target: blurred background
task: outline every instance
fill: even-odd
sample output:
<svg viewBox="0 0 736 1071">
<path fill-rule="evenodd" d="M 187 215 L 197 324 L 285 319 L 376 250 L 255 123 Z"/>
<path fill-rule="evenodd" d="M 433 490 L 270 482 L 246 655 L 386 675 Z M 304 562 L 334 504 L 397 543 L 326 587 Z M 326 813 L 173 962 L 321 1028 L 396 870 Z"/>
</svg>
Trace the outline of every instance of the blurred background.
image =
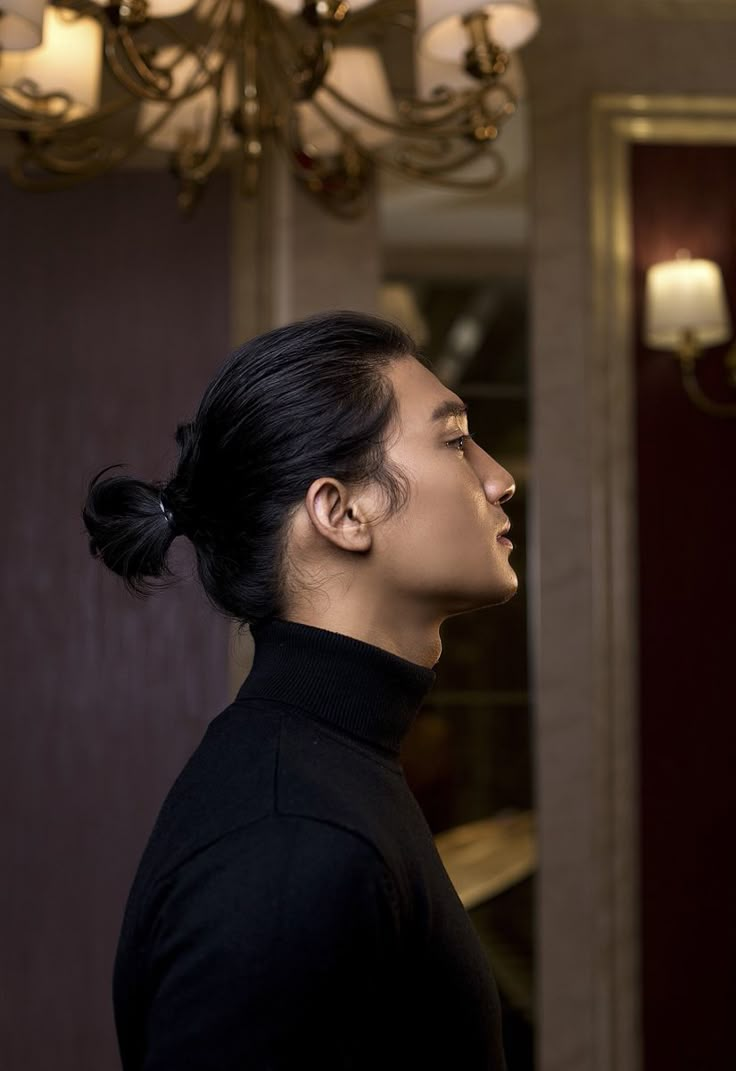
<svg viewBox="0 0 736 1071">
<path fill-rule="evenodd" d="M 377 3 L 286 0 L 137 0 L 114 5 L 7 0 L 0 15 L 0 285 L 3 330 L 0 437 L 5 505 L 2 526 L 3 697 L 0 766 L 3 878 L 0 884 L 0 1066 L 9 1071 L 103 1071 L 119 1067 L 110 999 L 112 964 L 126 897 L 146 838 L 174 777 L 248 672 L 253 648 L 205 603 L 181 539 L 171 549 L 183 582 L 147 602 L 134 600 L 89 554 L 80 512 L 90 477 L 110 463 L 148 480 L 164 478 L 176 461 L 174 434 L 231 348 L 257 332 L 319 310 L 344 307 L 379 313 L 410 329 L 441 380 L 467 402 L 475 439 L 515 476 L 517 491 L 508 505 L 520 592 L 507 605 L 447 620 L 436 684 L 405 742 L 403 764 L 451 876 L 485 944 L 501 989 L 508 1071 L 707 1071 L 728 1066 L 736 948 L 734 627 L 736 512 L 736 351 L 733 347 L 736 291 L 736 4 L 730 0 L 381 0 Z"/>
</svg>

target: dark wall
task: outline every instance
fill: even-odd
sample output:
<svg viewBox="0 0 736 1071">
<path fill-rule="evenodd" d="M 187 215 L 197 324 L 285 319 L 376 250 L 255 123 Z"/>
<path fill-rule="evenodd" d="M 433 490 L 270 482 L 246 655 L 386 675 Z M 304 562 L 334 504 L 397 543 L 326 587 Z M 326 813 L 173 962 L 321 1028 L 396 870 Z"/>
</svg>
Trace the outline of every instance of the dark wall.
<svg viewBox="0 0 736 1071">
<path fill-rule="evenodd" d="M 2 859 L 0 894 L 0 1066 L 8 1071 L 105 1071 L 119 1067 L 112 1017 L 111 968 L 125 898 L 146 838 L 166 790 L 210 721 L 227 702 L 228 631 L 191 578 L 145 602 L 132 599 L 119 580 L 90 557 L 80 515 L 87 482 L 100 468 L 119 461 L 145 480 L 163 478 L 176 458 L 175 423 L 190 417 L 205 385 L 229 349 L 228 187 L 225 177 L 213 182 L 191 223 L 177 218 L 173 185 L 166 174 L 125 173 L 70 191 L 45 195 L 20 193 L 3 179 L 0 194 L 2 341 L 0 385 L 2 689 L 0 768 Z M 175 558 L 191 571 L 185 539 L 174 544 Z"/>
<path fill-rule="evenodd" d="M 648 350 L 641 344 L 642 300 L 646 267 L 657 260 L 671 258 L 679 247 L 720 263 L 733 316 L 736 312 L 736 148 L 638 145 L 633 148 L 632 171 L 637 349 L 636 354 L 641 661 L 641 824 L 643 996 L 646 1071 L 679 1071 L 724 1067 L 731 1052 L 736 952 L 736 859 L 733 848 L 736 805 L 736 687 L 734 683 L 736 577 L 736 420 L 708 416 L 694 407 L 681 387 L 677 364 L 669 354 Z M 728 399 L 722 368 L 725 346 L 708 351 L 702 363 L 702 381 L 713 398 Z"/>
</svg>

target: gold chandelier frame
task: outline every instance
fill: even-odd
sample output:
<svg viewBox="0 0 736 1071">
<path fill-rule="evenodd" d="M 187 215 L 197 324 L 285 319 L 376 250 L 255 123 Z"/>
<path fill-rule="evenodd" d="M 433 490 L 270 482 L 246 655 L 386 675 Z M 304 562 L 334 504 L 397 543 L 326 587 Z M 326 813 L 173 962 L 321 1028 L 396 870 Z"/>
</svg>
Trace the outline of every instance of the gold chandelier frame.
<svg viewBox="0 0 736 1071">
<path fill-rule="evenodd" d="M 29 80 L 0 90 L 0 131 L 14 133 L 21 145 L 8 171 L 15 185 L 30 190 L 58 189 L 86 181 L 118 167 L 140 150 L 183 103 L 210 87 L 215 101 L 203 145 L 183 134 L 170 157 L 170 168 L 178 182 L 178 204 L 183 212 L 190 212 L 222 158 L 239 157 L 242 193 L 256 192 L 265 137 L 276 139 L 296 177 L 331 210 L 344 215 L 355 215 L 376 166 L 412 179 L 455 189 L 480 190 L 495 185 L 504 174 L 503 160 L 494 142 L 517 108 L 517 97 L 506 79 L 510 55 L 489 38 L 487 15 L 480 9 L 463 20 L 468 37 L 464 71 L 470 76 L 461 88 L 438 84 L 427 98 L 395 93 L 396 118 L 377 114 L 331 85 L 328 78 L 333 51 L 342 44 L 375 39 L 393 26 L 412 34 L 415 22 L 412 0 L 381 0 L 351 12 L 347 0 L 306 0 L 301 12 L 290 17 L 268 0 L 197 0 L 189 18 L 149 18 L 146 0 L 124 0 L 104 7 L 89 0 L 61 0 L 53 5 L 65 19 L 94 18 L 101 24 L 106 68 L 120 91 L 91 113 L 76 117 L 70 114 L 74 101 L 64 92 L 44 93 Z M 321 155 L 301 136 L 295 105 L 308 103 L 339 139 L 339 151 Z M 166 106 L 144 129 L 119 133 L 119 118 L 147 101 Z M 387 132 L 391 140 L 369 148 L 343 121 L 348 114 Z M 227 69 L 235 72 L 237 104 L 231 109 L 225 104 L 224 80 Z M 176 85 L 181 63 L 193 69 L 182 88 Z M 160 62 L 161 49 L 175 53 L 167 65 Z M 226 135 L 237 137 L 237 150 L 224 145 Z"/>
</svg>

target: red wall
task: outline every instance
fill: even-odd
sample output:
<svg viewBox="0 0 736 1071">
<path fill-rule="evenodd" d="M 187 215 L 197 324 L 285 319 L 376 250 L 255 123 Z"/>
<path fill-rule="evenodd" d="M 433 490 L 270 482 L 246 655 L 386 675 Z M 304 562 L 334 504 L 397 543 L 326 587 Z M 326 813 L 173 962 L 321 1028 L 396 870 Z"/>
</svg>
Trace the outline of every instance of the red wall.
<svg viewBox="0 0 736 1071">
<path fill-rule="evenodd" d="M 164 476 L 177 455 L 173 436 L 177 421 L 188 418 L 211 374 L 227 353 L 229 297 L 227 181 L 217 178 L 190 223 L 177 218 L 173 184 L 167 174 L 119 174 L 72 191 L 44 195 L 20 193 L 3 180 L 0 196 L 2 337 L 0 357 L 0 453 L 3 515 L 0 527 L 0 605 L 3 655 L 0 766 L 0 833 L 3 851 L 0 899 L 0 1067 L 13 1071 L 111 1071 L 119 1066 L 112 1016 L 111 969 L 125 899 L 140 853 L 164 793 L 211 719 L 227 701 L 227 628 L 190 581 L 138 602 L 89 553 L 80 514 L 88 479 L 108 463 L 127 462 L 126 471 L 152 480 Z"/>
<path fill-rule="evenodd" d="M 736 325 L 736 147 L 634 146 L 631 177 L 635 263 L 633 284 L 636 297 L 636 411 L 638 442 L 639 619 L 641 639 L 641 824 L 643 995 L 646 1071 L 697 1071 L 731 1066 L 733 1010 L 736 1000 L 736 626 L 736 418 L 725 420 L 703 414 L 693 406 L 681 386 L 677 364 L 668 354 L 646 349 L 640 341 L 645 270 L 652 262 L 671 257 L 683 246 L 722 265 L 733 318 Z M 709 351 L 702 364 L 702 381 L 712 396 L 725 400 L 730 396 L 721 378 L 723 347 Z"/>
</svg>

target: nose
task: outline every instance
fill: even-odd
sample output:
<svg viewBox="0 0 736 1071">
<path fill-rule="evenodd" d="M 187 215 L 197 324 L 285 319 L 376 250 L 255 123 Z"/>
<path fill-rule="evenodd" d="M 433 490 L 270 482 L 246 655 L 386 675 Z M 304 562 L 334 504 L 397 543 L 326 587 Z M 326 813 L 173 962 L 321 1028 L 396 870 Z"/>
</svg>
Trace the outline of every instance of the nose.
<svg viewBox="0 0 736 1071">
<path fill-rule="evenodd" d="M 483 481 L 486 496 L 491 503 L 500 505 L 512 498 L 516 489 L 515 481 L 512 475 L 489 455 L 485 454 L 489 463 L 488 470 L 485 474 Z"/>
<path fill-rule="evenodd" d="M 509 484 L 507 488 L 498 500 L 499 504 L 507 502 L 513 495 L 516 489 L 515 483 L 512 477 L 508 475 Z"/>
</svg>

